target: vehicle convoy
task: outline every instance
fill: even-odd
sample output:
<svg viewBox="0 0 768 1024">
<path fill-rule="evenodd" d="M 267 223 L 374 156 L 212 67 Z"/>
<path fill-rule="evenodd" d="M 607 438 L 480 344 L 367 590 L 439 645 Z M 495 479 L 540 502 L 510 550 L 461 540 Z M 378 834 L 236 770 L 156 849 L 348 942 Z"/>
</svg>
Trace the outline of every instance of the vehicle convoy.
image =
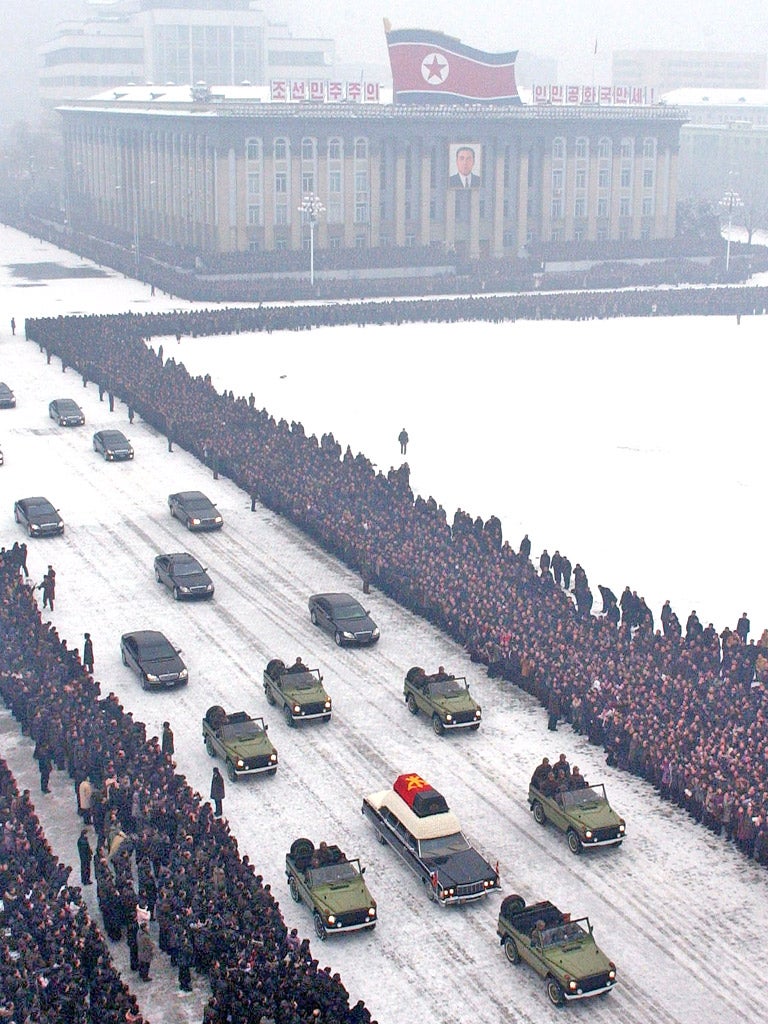
<svg viewBox="0 0 768 1024">
<path fill-rule="evenodd" d="M 366 646 L 376 643 L 380 637 L 380 630 L 367 612 L 354 597 L 345 593 L 325 593 L 310 596 L 308 603 L 311 622 L 316 626 L 330 633 L 338 646 Z"/>
<path fill-rule="evenodd" d="M 318 669 L 308 669 L 298 657 L 293 665 L 286 667 L 282 659 L 273 659 L 269 661 L 263 674 L 263 682 L 266 699 L 271 705 L 281 707 L 286 723 L 293 727 L 297 722 L 321 719 L 326 722 L 330 721 L 332 713 L 332 704 L 331 699 L 323 687 L 323 678 Z"/>
<path fill-rule="evenodd" d="M 442 906 L 462 903 L 479 899 L 499 889 L 498 865 L 495 869 L 474 849 L 463 833 L 457 817 L 450 811 L 444 797 L 415 773 L 399 775 L 392 789 L 370 794 L 363 799 L 362 813 L 374 825 L 379 842 L 390 846 L 420 879 L 429 898 Z"/>
<path fill-rule="evenodd" d="M 534 817 L 539 824 L 544 825 L 549 822 L 566 834 L 569 847 L 574 854 L 580 854 L 583 849 L 621 844 L 625 837 L 625 822 L 611 807 L 606 796 L 604 784 L 589 785 L 585 783 L 578 788 L 558 788 L 551 792 L 546 790 L 546 781 L 532 779 L 529 788 L 528 801 Z"/>
<path fill-rule="evenodd" d="M 221 706 L 211 706 L 202 721 L 202 734 L 206 750 L 211 757 L 219 757 L 224 760 L 227 777 L 233 782 L 242 776 L 256 774 L 275 774 L 278 766 L 278 753 L 267 734 L 267 727 L 262 717 L 251 717 L 245 710 L 228 714 Z"/>
<path fill-rule="evenodd" d="M 566 1002 L 608 994 L 616 985 L 616 966 L 598 947 L 588 918 L 573 919 L 547 900 L 526 906 L 524 899 L 517 895 L 509 895 L 502 901 L 496 930 L 509 963 L 516 964 L 522 961 L 530 965 L 545 982 L 548 997 L 555 1006 L 561 1006 Z"/>
<path fill-rule="evenodd" d="M 431 719 L 433 730 L 437 736 L 443 735 L 446 730 L 470 728 L 474 731 L 479 729 L 482 716 L 481 708 L 471 696 L 465 677 L 457 677 L 445 672 L 441 665 L 437 673 L 427 675 L 421 667 L 415 666 L 410 669 L 406 675 L 404 683 L 404 698 L 410 712 L 417 716 L 421 710 Z"/>
<path fill-rule="evenodd" d="M 315 931 L 321 941 L 331 934 L 374 928 L 377 921 L 377 907 L 363 878 L 365 871 L 358 859 L 348 859 L 338 846 L 321 843 L 317 850 L 310 839 L 300 838 L 293 842 L 286 858 L 285 870 L 291 895 L 295 902 L 306 904 L 312 912 Z"/>
</svg>

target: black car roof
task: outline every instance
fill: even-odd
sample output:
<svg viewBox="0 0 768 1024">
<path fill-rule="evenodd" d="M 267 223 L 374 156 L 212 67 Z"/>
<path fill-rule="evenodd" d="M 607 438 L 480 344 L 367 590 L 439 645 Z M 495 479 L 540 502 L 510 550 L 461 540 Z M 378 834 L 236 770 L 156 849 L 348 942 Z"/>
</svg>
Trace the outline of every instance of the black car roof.
<svg viewBox="0 0 768 1024">
<path fill-rule="evenodd" d="M 80 407 L 78 405 L 73 399 L 67 398 L 60 398 L 52 401 L 58 405 L 70 405 L 75 408 L 79 410 Z"/>
<path fill-rule="evenodd" d="M 152 641 L 156 642 L 160 640 L 165 642 L 172 646 L 165 635 L 159 631 L 151 630 L 139 630 L 124 634 L 122 639 L 132 638 L 136 640 L 139 644 Z"/>
<path fill-rule="evenodd" d="M 324 600 L 332 607 L 336 607 L 340 605 L 344 605 L 353 604 L 360 605 L 359 601 L 351 595 L 344 593 L 323 593 L 321 594 L 313 595 L 312 600 Z"/>
<path fill-rule="evenodd" d="M 171 495 L 170 497 L 184 501 L 193 500 L 203 500 L 212 504 L 214 503 L 201 491 L 183 491 Z"/>
<path fill-rule="evenodd" d="M 17 503 L 21 505 L 41 505 L 45 504 L 53 507 L 52 503 L 46 498 L 42 496 L 33 496 L 35 497 L 30 497 L 19 499 Z"/>
<path fill-rule="evenodd" d="M 105 439 L 110 438 L 116 438 L 127 442 L 128 439 L 125 436 L 120 430 L 114 429 L 103 429 L 105 430 L 97 431 L 95 436 L 100 436 Z"/>
</svg>

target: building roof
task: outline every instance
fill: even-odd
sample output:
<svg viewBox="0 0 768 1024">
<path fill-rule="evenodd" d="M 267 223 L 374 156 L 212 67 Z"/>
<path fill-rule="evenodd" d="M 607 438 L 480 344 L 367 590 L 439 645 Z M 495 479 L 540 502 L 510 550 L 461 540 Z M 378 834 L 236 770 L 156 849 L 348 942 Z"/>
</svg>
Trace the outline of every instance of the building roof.
<svg viewBox="0 0 768 1024">
<path fill-rule="evenodd" d="M 670 91 L 662 95 L 660 102 L 669 106 L 694 107 L 734 107 L 738 108 L 751 107 L 768 107 L 768 89 L 714 88 L 710 89 L 699 87 L 687 87 Z"/>
</svg>

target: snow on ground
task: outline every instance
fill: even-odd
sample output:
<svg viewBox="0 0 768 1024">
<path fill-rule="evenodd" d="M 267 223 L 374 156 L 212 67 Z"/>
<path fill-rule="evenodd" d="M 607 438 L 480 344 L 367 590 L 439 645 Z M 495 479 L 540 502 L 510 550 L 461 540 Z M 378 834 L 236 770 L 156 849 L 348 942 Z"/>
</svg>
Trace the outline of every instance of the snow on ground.
<svg viewBox="0 0 768 1024">
<path fill-rule="evenodd" d="M 286 848 L 298 834 L 333 841 L 362 860 L 381 915 L 376 931 L 312 943 L 315 957 L 340 972 L 353 1002 L 363 997 L 381 1024 L 539 1022 L 559 1019 L 534 974 L 506 963 L 494 932 L 499 899 L 443 912 L 432 905 L 389 848 L 381 848 L 360 813 L 361 794 L 385 787 L 402 771 L 417 771 L 443 792 L 481 852 L 500 865 L 503 888 L 591 917 L 599 943 L 618 964 L 621 985 L 609 998 L 569 1007 L 576 1018 L 643 1024 L 757 1024 L 765 1014 L 754 983 L 767 972 L 768 875 L 633 779 L 605 766 L 601 751 L 562 726 L 555 737 L 533 699 L 487 677 L 434 628 L 374 592 L 366 602 L 382 629 L 382 641 L 371 651 L 340 650 L 310 625 L 305 598 L 316 590 L 360 590 L 360 580 L 270 511 L 251 512 L 247 496 L 209 472 L 138 419 L 130 428 L 120 402 L 111 415 L 95 389 L 8 331 L 10 318 L 98 311 L 189 308 L 122 277 L 33 283 L 6 270 L 11 263 L 78 260 L 4 228 L 0 233 L 0 378 L 16 389 L 18 409 L 0 413 L 0 545 L 23 537 L 11 516 L 14 498 L 43 492 L 60 508 L 68 528 L 63 538 L 30 542 L 30 570 L 37 580 L 51 561 L 58 572 L 54 624 L 71 645 L 79 646 L 85 629 L 94 637 L 97 677 L 155 734 L 166 717 L 175 731 L 178 768 L 196 789 L 207 795 L 212 767 L 201 742 L 200 718 L 213 703 L 264 715 L 281 756 L 278 776 L 228 784 L 224 808 L 239 844 L 275 889 L 288 925 L 312 935 L 309 913 L 289 899 L 283 871 Z M 585 566 L 592 583 L 635 586 L 655 609 L 669 596 L 682 618 L 693 607 L 721 628 L 748 608 L 756 631 L 768 622 L 763 595 L 761 435 L 756 422 L 763 365 L 763 319 L 691 320 L 574 323 L 422 325 L 232 339 L 163 341 L 194 372 L 210 371 L 217 386 L 255 395 L 258 404 L 363 451 L 385 469 L 398 460 L 396 434 L 406 424 L 414 488 L 453 509 L 498 516 L 514 544 L 528 530 L 535 550 L 560 548 Z M 602 781 L 629 828 L 624 847 L 574 858 L 561 835 L 535 825 L 525 800 L 529 773 L 542 756 L 564 750 L 592 782 Z M 439 738 L 402 703 L 402 676 L 415 663 L 465 673 L 485 712 L 480 733 Z M 335 705 L 333 722 L 291 730 L 265 702 L 260 676 L 268 658 L 298 655 L 321 669 Z M 74 865 L 78 822 L 70 779 L 54 772 L 51 797 L 41 798 L 30 747 L 6 713 L 0 714 L 0 751 L 37 800 L 44 825 L 61 857 Z M 119 659 L 120 633 L 143 627 L 160 628 L 183 649 L 191 680 L 183 692 L 145 693 Z M 153 581 L 152 558 L 158 552 L 185 549 L 200 557 L 218 585 L 210 604 L 179 605 Z M 158 961 L 155 983 L 137 993 L 153 1022 L 199 1021 L 206 983 L 196 978 L 193 998 L 178 999 L 171 971 Z M 191 535 L 167 515 L 168 492 L 199 487 L 217 502 L 226 520 L 221 534 Z M 135 463 L 107 465 L 91 450 L 91 432 L 109 425 L 125 430 L 137 451 Z M 48 400 L 67 395 L 83 404 L 87 427 L 62 431 L 47 416 Z"/>
</svg>

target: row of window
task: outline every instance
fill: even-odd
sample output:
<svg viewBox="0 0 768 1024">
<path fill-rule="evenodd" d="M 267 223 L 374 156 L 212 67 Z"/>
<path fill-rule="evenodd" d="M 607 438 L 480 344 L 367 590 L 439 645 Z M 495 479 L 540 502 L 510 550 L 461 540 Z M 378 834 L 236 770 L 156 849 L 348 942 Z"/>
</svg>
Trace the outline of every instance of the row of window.
<svg viewBox="0 0 768 1024">
<path fill-rule="evenodd" d="M 554 197 L 551 201 L 550 213 L 552 222 L 562 220 L 564 216 L 564 204 L 562 198 Z M 583 197 L 577 197 L 574 202 L 573 213 L 574 219 L 587 219 L 587 200 Z M 600 196 L 597 201 L 596 212 L 597 219 L 605 219 L 609 217 L 610 211 L 609 198 Z M 632 217 L 632 206 L 630 197 L 619 197 L 619 217 L 624 219 Z M 654 215 L 654 200 L 652 196 L 647 196 L 642 198 L 641 211 L 642 217 L 650 217 Z"/>
<path fill-rule="evenodd" d="M 291 151 L 291 143 L 289 138 L 279 137 L 272 142 L 272 156 L 275 161 L 286 161 L 290 159 Z M 302 161 L 313 162 L 318 158 L 317 138 L 306 137 L 301 140 L 300 151 Z M 251 138 L 246 141 L 246 159 L 250 162 L 260 162 L 263 154 L 262 140 L 258 138 Z M 335 137 L 328 140 L 327 149 L 327 160 L 332 161 L 342 161 L 344 154 L 344 143 L 341 138 Z M 354 156 L 356 160 L 368 160 L 368 140 L 364 138 L 355 138 L 353 145 Z"/>
<path fill-rule="evenodd" d="M 552 192 L 556 194 L 563 191 L 566 177 L 564 168 L 553 168 L 551 175 Z M 632 188 L 633 170 L 632 165 L 620 167 L 619 182 L 621 189 L 628 189 Z M 598 168 L 598 188 L 608 190 L 611 186 L 611 166 Z M 577 190 L 587 190 L 588 174 L 587 168 L 576 168 L 574 175 L 575 186 Z M 644 168 L 642 176 L 643 189 L 653 190 L 655 181 L 655 168 Z"/>
<path fill-rule="evenodd" d="M 601 137 L 597 145 L 597 157 L 603 159 L 608 159 L 612 157 L 613 145 L 611 138 Z M 567 141 L 564 137 L 556 137 L 552 143 L 551 151 L 552 159 L 565 159 Z M 621 138 L 619 146 L 620 156 L 625 159 L 633 158 L 635 150 L 635 140 L 629 137 Z M 589 139 L 585 137 L 577 137 L 574 144 L 574 152 L 577 159 L 586 159 L 589 154 Z M 656 138 L 648 137 L 642 140 L 642 156 L 646 159 L 654 159 L 656 155 Z"/>
</svg>

